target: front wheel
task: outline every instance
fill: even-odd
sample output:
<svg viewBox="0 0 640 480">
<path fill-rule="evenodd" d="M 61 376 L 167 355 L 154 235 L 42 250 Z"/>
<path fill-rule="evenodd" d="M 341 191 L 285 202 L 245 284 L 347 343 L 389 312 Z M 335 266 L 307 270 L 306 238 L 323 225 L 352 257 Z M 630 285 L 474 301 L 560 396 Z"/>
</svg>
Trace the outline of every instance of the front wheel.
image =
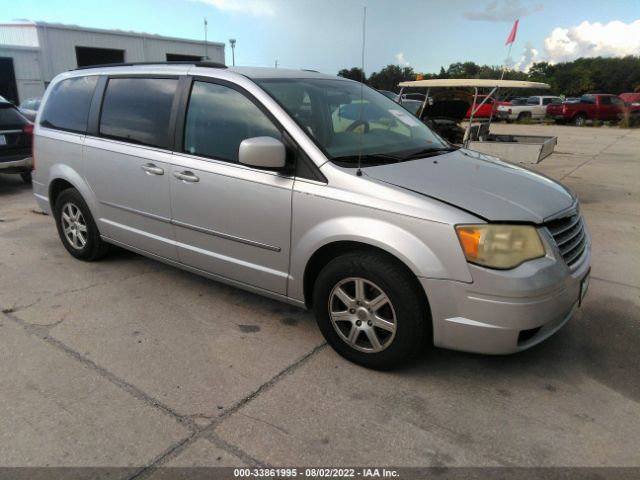
<svg viewBox="0 0 640 480">
<path fill-rule="evenodd" d="M 431 327 L 431 321 L 425 296 L 412 273 L 392 259 L 382 254 L 368 251 L 358 251 L 341 255 L 328 263 L 319 274 L 314 287 L 313 302 L 316 319 L 320 329 L 328 343 L 341 355 L 352 362 L 374 369 L 389 369 L 404 363 L 426 346 Z"/>
</svg>

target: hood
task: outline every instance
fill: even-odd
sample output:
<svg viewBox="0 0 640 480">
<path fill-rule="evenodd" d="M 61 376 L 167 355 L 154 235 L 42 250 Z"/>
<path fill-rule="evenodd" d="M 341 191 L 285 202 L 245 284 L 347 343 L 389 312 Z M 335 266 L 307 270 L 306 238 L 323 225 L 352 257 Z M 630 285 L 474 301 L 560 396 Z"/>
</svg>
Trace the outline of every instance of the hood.
<svg viewBox="0 0 640 480">
<path fill-rule="evenodd" d="M 542 223 L 550 217 L 572 206 L 576 200 L 570 191 L 557 182 L 545 176 L 502 161 L 494 157 L 464 149 L 453 152 L 428 158 L 386 165 L 364 168 L 363 172 L 370 177 L 444 202 L 465 210 L 489 221 L 508 221 Z"/>
</svg>

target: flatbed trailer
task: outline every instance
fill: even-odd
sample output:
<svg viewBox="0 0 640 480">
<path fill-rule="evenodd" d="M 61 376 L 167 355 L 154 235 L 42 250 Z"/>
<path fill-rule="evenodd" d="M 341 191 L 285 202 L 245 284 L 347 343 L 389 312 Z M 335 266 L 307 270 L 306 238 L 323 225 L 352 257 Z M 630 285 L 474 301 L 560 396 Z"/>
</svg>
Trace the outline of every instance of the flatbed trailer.
<svg viewBox="0 0 640 480">
<path fill-rule="evenodd" d="M 492 117 L 485 123 L 474 122 L 474 115 L 489 98 L 495 98 L 500 89 L 550 89 L 549 85 L 544 83 L 523 81 L 482 79 L 436 79 L 430 80 L 405 81 L 398 84 L 401 88 L 400 99 L 405 88 L 427 88 L 424 102 L 417 115 L 423 121 L 429 105 L 429 94 L 431 89 L 440 88 L 470 88 L 474 90 L 471 114 L 462 139 L 461 145 L 466 148 L 498 157 L 504 160 L 514 163 L 538 163 L 552 153 L 557 143 L 557 137 L 553 136 L 519 135 L 511 135 L 491 134 L 490 129 Z M 480 89 L 489 90 L 481 102 L 477 102 Z M 462 120 L 455 118 L 458 122 Z"/>
</svg>

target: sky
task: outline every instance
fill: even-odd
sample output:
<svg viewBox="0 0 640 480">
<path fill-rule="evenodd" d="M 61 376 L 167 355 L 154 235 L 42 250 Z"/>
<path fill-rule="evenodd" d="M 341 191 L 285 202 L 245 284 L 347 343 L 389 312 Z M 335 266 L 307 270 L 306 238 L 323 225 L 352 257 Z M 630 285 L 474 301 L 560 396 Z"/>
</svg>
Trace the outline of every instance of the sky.
<svg viewBox="0 0 640 480">
<path fill-rule="evenodd" d="M 230 37 L 237 40 L 235 52 L 236 65 L 253 66 L 274 66 L 275 62 L 283 68 L 306 68 L 334 74 L 340 69 L 361 65 L 363 11 L 366 6 L 365 72 L 370 73 L 390 64 L 413 67 L 417 72 L 436 72 L 456 61 L 473 61 L 479 64 L 502 65 L 506 63 L 513 68 L 525 70 L 535 61 L 566 61 L 582 56 L 605 56 L 640 55 L 640 0 L 250 0 L 0 0 L 0 4 L 11 4 L 11 8 L 0 8 L 0 22 L 23 19 L 81 25 L 88 27 L 126 30 L 193 39 L 204 39 L 204 18 L 208 20 L 208 40 L 226 43 L 227 64 L 231 64 Z M 516 17 L 520 24 L 510 57 L 505 42 Z"/>
</svg>

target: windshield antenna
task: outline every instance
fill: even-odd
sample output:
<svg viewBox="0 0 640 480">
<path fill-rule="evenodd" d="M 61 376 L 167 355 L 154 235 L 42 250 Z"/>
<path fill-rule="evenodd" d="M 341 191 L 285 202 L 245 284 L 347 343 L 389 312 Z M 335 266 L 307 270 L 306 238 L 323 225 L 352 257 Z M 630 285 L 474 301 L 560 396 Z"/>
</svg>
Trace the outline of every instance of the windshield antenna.
<svg viewBox="0 0 640 480">
<path fill-rule="evenodd" d="M 365 41 L 366 15 L 366 7 L 365 5 L 363 16 L 362 43 L 361 61 L 360 96 L 360 120 L 362 131 L 360 134 L 358 161 L 357 176 L 362 176 L 361 164 L 362 156 L 362 144 L 364 132 L 363 113 L 363 98 L 364 76 Z"/>
</svg>

